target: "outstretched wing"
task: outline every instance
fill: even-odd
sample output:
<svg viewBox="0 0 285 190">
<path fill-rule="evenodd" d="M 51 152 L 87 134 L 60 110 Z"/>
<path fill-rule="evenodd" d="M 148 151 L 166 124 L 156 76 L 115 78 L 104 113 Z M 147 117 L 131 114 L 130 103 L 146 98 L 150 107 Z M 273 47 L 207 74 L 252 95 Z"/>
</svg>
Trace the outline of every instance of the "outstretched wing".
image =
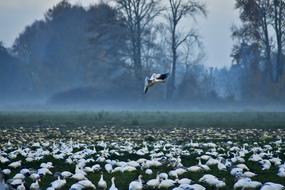
<svg viewBox="0 0 285 190">
<path fill-rule="evenodd" d="M 159 80 L 164 80 L 168 78 L 169 74 L 170 73 L 164 73 L 166 74 L 161 74 L 156 78 Z"/>
<path fill-rule="evenodd" d="M 160 77 L 161 74 L 153 73 L 150 78 L 149 80 L 154 81 L 152 80 L 156 80 L 159 76 Z"/>
<path fill-rule="evenodd" d="M 145 79 L 144 90 L 145 95 L 146 94 L 148 90 L 149 83 L 149 79 L 147 76 Z"/>
<path fill-rule="evenodd" d="M 151 75 L 153 76 L 150 77 L 150 80 L 164 80 L 168 78 L 169 74 L 170 73 L 159 74 L 155 73 Z"/>
<path fill-rule="evenodd" d="M 146 85 L 144 88 L 144 93 L 146 94 L 148 90 L 148 87 Z"/>
</svg>

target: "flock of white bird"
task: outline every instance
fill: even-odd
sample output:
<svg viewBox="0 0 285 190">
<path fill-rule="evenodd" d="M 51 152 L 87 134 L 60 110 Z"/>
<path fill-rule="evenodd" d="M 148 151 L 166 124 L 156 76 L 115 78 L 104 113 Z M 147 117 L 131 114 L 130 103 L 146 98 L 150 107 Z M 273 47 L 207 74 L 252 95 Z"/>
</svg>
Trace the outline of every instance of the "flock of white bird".
<svg viewBox="0 0 285 190">
<path fill-rule="evenodd" d="M 216 141 L 205 138 L 205 140 L 184 140 L 180 142 L 173 134 L 167 140 L 159 139 L 131 141 L 127 139 L 117 139 L 92 142 L 82 142 L 78 139 L 61 140 L 58 136 L 50 139 L 36 138 L 38 134 L 36 130 L 32 141 L 20 144 L 23 135 L 19 133 L 18 142 L 13 139 L 0 143 L 0 189 L 19 190 L 29 189 L 34 190 L 45 189 L 49 190 L 62 189 L 78 190 L 85 189 L 107 189 L 111 190 L 124 189 L 134 190 L 151 189 L 193 190 L 214 189 L 246 189 L 279 190 L 284 189 L 285 179 L 285 144 L 281 138 L 262 141 L 251 142 L 227 140 L 223 141 Z M 84 139 L 84 134 L 80 137 Z"/>
</svg>

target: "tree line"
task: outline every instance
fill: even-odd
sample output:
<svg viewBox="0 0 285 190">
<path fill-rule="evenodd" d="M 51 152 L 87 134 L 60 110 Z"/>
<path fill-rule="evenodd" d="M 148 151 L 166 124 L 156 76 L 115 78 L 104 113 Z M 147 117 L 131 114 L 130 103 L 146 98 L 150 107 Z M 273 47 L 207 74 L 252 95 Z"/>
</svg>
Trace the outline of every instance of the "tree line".
<svg viewBox="0 0 285 190">
<path fill-rule="evenodd" d="M 7 48 L 0 44 L 0 82 L 1 90 L 0 95 L 2 100 L 17 99 L 44 99 L 50 102 L 89 102 L 106 100 L 121 101 L 160 101 L 215 102 L 284 100 L 285 82 L 283 73 L 284 53 L 284 0 L 236 0 L 236 8 L 240 13 L 240 24 L 233 26 L 231 30 L 234 43 L 232 51 L 233 63 L 229 68 L 207 68 L 201 63 L 206 59 L 202 41 L 195 23 L 202 19 L 206 19 L 207 13 L 206 3 L 198 0 L 115 0 L 111 5 L 103 2 L 91 6 L 87 8 L 77 5 L 70 4 L 67 0 L 63 0 L 47 11 L 42 20 L 37 20 L 30 25 L 16 38 L 12 47 Z M 154 72 L 170 72 L 170 77 L 166 85 L 162 85 L 152 89 L 146 97 L 143 93 L 144 77 Z"/>
<path fill-rule="evenodd" d="M 284 99 L 284 91 L 285 93 L 284 84 L 284 64 L 285 60 L 284 53 L 285 39 L 284 35 L 285 29 L 285 0 L 236 0 L 236 9 L 238 9 L 240 13 L 240 18 L 241 24 L 232 27 L 232 36 L 235 44 L 232 52 L 232 56 L 236 64 L 243 70 L 241 83 L 242 81 L 244 88 L 244 97 L 256 99 L 264 99 L 279 100 Z"/>
</svg>

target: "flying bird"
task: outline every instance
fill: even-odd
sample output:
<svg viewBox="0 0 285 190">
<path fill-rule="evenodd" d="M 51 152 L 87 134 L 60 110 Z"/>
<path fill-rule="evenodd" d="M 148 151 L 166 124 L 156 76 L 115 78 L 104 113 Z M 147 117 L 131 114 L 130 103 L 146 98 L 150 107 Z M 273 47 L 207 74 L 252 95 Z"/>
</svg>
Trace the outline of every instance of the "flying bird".
<svg viewBox="0 0 285 190">
<path fill-rule="evenodd" d="M 166 82 L 167 77 L 168 79 L 169 73 L 159 74 L 155 73 L 153 74 L 152 74 L 150 78 L 148 77 L 145 78 L 145 80 L 144 93 L 146 94 L 148 90 L 148 88 L 158 83 L 162 83 Z"/>
</svg>

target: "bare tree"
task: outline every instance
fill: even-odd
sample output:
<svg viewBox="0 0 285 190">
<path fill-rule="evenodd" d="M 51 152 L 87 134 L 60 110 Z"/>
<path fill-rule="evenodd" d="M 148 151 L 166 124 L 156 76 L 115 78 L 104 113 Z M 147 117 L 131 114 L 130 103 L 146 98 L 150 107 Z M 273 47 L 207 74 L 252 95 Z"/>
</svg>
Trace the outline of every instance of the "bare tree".
<svg viewBox="0 0 285 190">
<path fill-rule="evenodd" d="M 171 98 L 175 89 L 176 67 L 178 55 L 177 56 L 177 51 L 181 44 L 185 42 L 190 36 L 191 38 L 191 32 L 185 32 L 187 33 L 183 35 L 180 33 L 179 35 L 178 28 L 179 24 L 181 23 L 182 19 L 188 16 L 195 19 L 196 14 L 201 14 L 205 16 L 206 16 L 206 8 L 205 4 L 198 1 L 192 0 L 168 0 L 169 5 L 169 9 L 167 15 L 167 20 L 168 20 L 171 39 L 170 41 L 171 47 L 172 66 L 171 69 L 171 76 L 170 80 L 168 84 L 167 93 L 167 98 Z"/>
<path fill-rule="evenodd" d="M 269 33 L 270 15 L 270 0 L 258 0 L 257 3 L 257 4 L 259 11 L 259 22 L 261 27 L 263 43 L 265 48 L 266 65 L 265 66 L 265 75 L 264 75 L 267 80 L 273 80 L 273 73 L 271 57 L 271 45 Z"/>
<path fill-rule="evenodd" d="M 264 78 L 273 80 L 278 81 L 283 73 L 283 68 L 282 53 L 284 44 L 283 43 L 284 37 L 283 33 L 285 32 L 284 28 L 285 24 L 285 4 L 284 0 L 236 0 L 236 8 L 241 10 L 240 18 L 243 24 L 239 29 L 234 31 L 232 35 L 243 39 L 248 38 L 245 40 L 249 43 L 256 43 L 261 51 L 263 57 L 265 57 L 265 61 Z M 276 67 L 273 67 L 272 58 L 272 52 L 276 46 Z M 272 74 L 275 73 L 275 75 Z"/>
<path fill-rule="evenodd" d="M 236 0 L 236 8 L 240 10 L 240 18 L 243 24 L 239 27 L 232 27 L 233 34 L 232 35 L 233 39 L 238 39 L 240 46 L 245 42 L 248 44 L 256 44 L 251 47 L 257 47 L 260 51 L 265 59 L 265 67 L 263 73 L 264 79 L 269 82 L 273 80 L 273 75 L 272 54 L 271 56 L 272 50 L 272 42 L 269 30 L 271 26 L 271 17 L 272 5 L 271 0 Z"/>
<path fill-rule="evenodd" d="M 276 36 L 277 50 L 277 56 L 276 60 L 277 66 L 277 81 L 279 80 L 283 73 L 283 66 L 282 53 L 283 49 L 282 46 L 283 46 L 282 42 L 283 38 L 284 26 L 285 20 L 284 22 L 285 16 L 285 2 L 282 0 L 273 0 L 273 23 Z"/>
<path fill-rule="evenodd" d="M 183 61 L 185 65 L 185 74 L 184 78 L 186 77 L 189 72 L 191 65 L 199 64 L 205 57 L 205 53 L 204 49 L 203 44 L 198 34 L 197 34 L 193 31 L 191 35 L 185 42 L 183 45 L 182 55 L 184 59 L 183 60 L 185 61 Z"/>
<path fill-rule="evenodd" d="M 144 40 L 144 35 L 150 28 L 151 24 L 153 24 L 153 20 L 160 14 L 163 9 L 160 7 L 159 0 L 115 0 L 125 20 L 125 22 L 130 38 L 130 46 L 129 48 L 131 64 L 133 67 L 134 73 L 139 85 L 143 82 L 143 72 L 142 53 Z"/>
</svg>

